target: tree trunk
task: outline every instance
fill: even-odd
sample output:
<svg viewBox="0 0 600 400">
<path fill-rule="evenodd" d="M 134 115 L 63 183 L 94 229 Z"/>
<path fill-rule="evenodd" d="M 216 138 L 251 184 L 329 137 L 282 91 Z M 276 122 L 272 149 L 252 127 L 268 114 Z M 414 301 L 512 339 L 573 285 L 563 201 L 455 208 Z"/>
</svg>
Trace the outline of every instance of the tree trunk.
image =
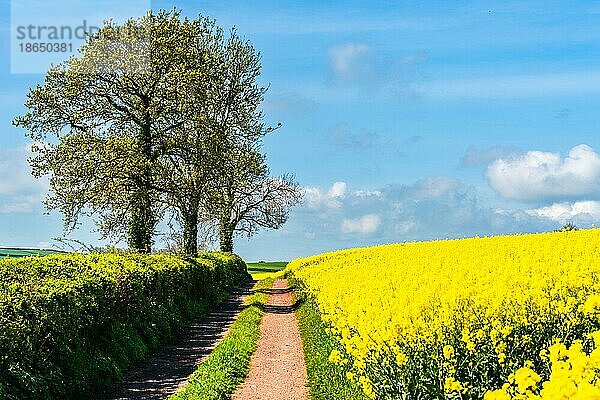
<svg viewBox="0 0 600 400">
<path fill-rule="evenodd" d="M 192 200 L 188 210 L 185 211 L 182 216 L 183 234 L 183 250 L 185 255 L 191 257 L 196 257 L 198 252 L 198 210 L 198 201 Z"/>
<path fill-rule="evenodd" d="M 154 224 L 152 211 L 150 203 L 150 198 L 148 192 L 143 190 L 139 190 L 131 197 L 131 214 L 128 235 L 128 244 L 131 249 L 140 253 L 147 254 L 151 253 L 152 241 L 152 233 Z"/>
<path fill-rule="evenodd" d="M 221 220 L 219 224 L 219 232 L 220 252 L 226 252 L 233 253 L 233 240 L 234 226 L 229 221 L 225 221 Z"/>
<path fill-rule="evenodd" d="M 154 216 L 154 212 L 150 193 L 152 189 L 152 171 L 150 166 L 153 161 L 152 140 L 151 136 L 149 114 L 146 117 L 146 124 L 142 128 L 138 140 L 139 145 L 143 155 L 143 160 L 145 163 L 138 172 L 134 180 L 136 184 L 135 190 L 131 197 L 131 211 L 128 242 L 130 248 L 135 251 L 146 254 L 151 253 L 152 239 L 155 221 Z"/>
</svg>

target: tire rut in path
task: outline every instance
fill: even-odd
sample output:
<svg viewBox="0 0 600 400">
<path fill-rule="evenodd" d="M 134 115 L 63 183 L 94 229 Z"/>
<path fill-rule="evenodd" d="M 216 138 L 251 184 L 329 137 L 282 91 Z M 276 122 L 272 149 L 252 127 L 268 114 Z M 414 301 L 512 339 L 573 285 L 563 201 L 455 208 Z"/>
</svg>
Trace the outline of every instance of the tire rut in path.
<svg viewBox="0 0 600 400">
<path fill-rule="evenodd" d="M 226 334 L 238 314 L 244 308 L 244 301 L 250 293 L 253 282 L 249 282 L 235 291 L 211 312 L 190 325 L 184 333 L 172 342 L 162 347 L 147 359 L 142 361 L 127 372 L 121 381 L 116 383 L 104 390 L 85 398 L 97 400 L 163 400 L 184 386 L 187 382 L 187 378 L 196 370 L 198 365 L 206 358 L 218 343 Z"/>
<path fill-rule="evenodd" d="M 233 396 L 231 400 L 303 400 L 308 398 L 308 391 L 306 386 L 307 378 L 303 349 L 298 325 L 294 311 L 296 303 L 287 284 L 287 280 L 276 280 L 272 289 L 267 291 L 270 295 L 261 324 L 261 337 L 256 351 L 251 359 L 251 367 L 249 375 Z"/>
</svg>

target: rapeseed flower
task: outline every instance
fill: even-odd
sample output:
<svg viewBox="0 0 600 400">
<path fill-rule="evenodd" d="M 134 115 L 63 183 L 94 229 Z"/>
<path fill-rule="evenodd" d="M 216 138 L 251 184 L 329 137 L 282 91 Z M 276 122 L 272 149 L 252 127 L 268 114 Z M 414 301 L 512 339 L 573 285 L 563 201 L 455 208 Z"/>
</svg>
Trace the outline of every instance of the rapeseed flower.
<svg viewBox="0 0 600 400">
<path fill-rule="evenodd" d="M 589 347 L 600 339 L 600 287 L 600 230 L 581 230 L 552 233 L 410 243 L 340 251 L 292 261 L 286 269 L 315 300 L 329 333 L 339 341 L 343 350 L 340 359 L 347 359 L 354 378 L 370 398 L 438 398 L 443 391 L 459 392 L 462 399 L 509 400 L 600 399 L 597 395 L 600 384 L 600 351 Z"/>
</svg>

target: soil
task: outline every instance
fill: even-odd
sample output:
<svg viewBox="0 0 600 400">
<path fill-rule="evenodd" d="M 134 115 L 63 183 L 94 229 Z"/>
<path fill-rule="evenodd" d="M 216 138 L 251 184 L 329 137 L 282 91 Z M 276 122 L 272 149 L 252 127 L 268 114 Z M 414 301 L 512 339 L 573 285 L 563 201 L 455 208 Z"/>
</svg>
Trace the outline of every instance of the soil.
<svg viewBox="0 0 600 400">
<path fill-rule="evenodd" d="M 182 388 L 187 382 L 187 378 L 196 370 L 198 365 L 206 358 L 218 343 L 226 334 L 238 314 L 244 308 L 244 301 L 250 292 L 254 282 L 250 282 L 233 293 L 212 312 L 190 325 L 185 332 L 174 341 L 161 348 L 149 358 L 141 362 L 128 371 L 121 381 L 100 392 L 85 398 L 99 400 L 163 400 Z"/>
<path fill-rule="evenodd" d="M 308 391 L 306 386 L 307 378 L 302 343 L 296 317 L 294 312 L 297 304 L 288 285 L 286 280 L 276 280 L 272 289 L 265 291 L 271 294 L 265 308 L 266 312 L 261 321 L 261 337 L 256 351 L 252 357 L 250 372 L 245 381 L 233 396 L 232 400 L 303 400 L 308 398 Z"/>
</svg>

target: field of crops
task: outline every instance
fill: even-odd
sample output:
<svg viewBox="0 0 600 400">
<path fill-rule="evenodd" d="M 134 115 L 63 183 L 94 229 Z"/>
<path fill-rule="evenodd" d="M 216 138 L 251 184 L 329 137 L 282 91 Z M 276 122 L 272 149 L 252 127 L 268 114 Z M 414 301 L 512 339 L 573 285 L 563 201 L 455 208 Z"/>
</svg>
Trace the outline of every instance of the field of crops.
<svg viewBox="0 0 600 400">
<path fill-rule="evenodd" d="M 247 270 L 255 280 L 260 280 L 271 277 L 275 276 L 278 272 L 283 270 L 286 266 L 288 262 L 258 262 L 256 263 L 247 263 Z"/>
<path fill-rule="evenodd" d="M 334 252 L 294 261 L 285 270 L 317 302 L 322 320 L 330 326 L 329 333 L 340 341 L 346 351 L 332 351 L 328 360 L 346 372 L 346 377 L 359 385 L 368 397 L 380 399 L 600 399 L 600 334 L 600 230 L 579 231 L 401 244 Z"/>
</svg>

